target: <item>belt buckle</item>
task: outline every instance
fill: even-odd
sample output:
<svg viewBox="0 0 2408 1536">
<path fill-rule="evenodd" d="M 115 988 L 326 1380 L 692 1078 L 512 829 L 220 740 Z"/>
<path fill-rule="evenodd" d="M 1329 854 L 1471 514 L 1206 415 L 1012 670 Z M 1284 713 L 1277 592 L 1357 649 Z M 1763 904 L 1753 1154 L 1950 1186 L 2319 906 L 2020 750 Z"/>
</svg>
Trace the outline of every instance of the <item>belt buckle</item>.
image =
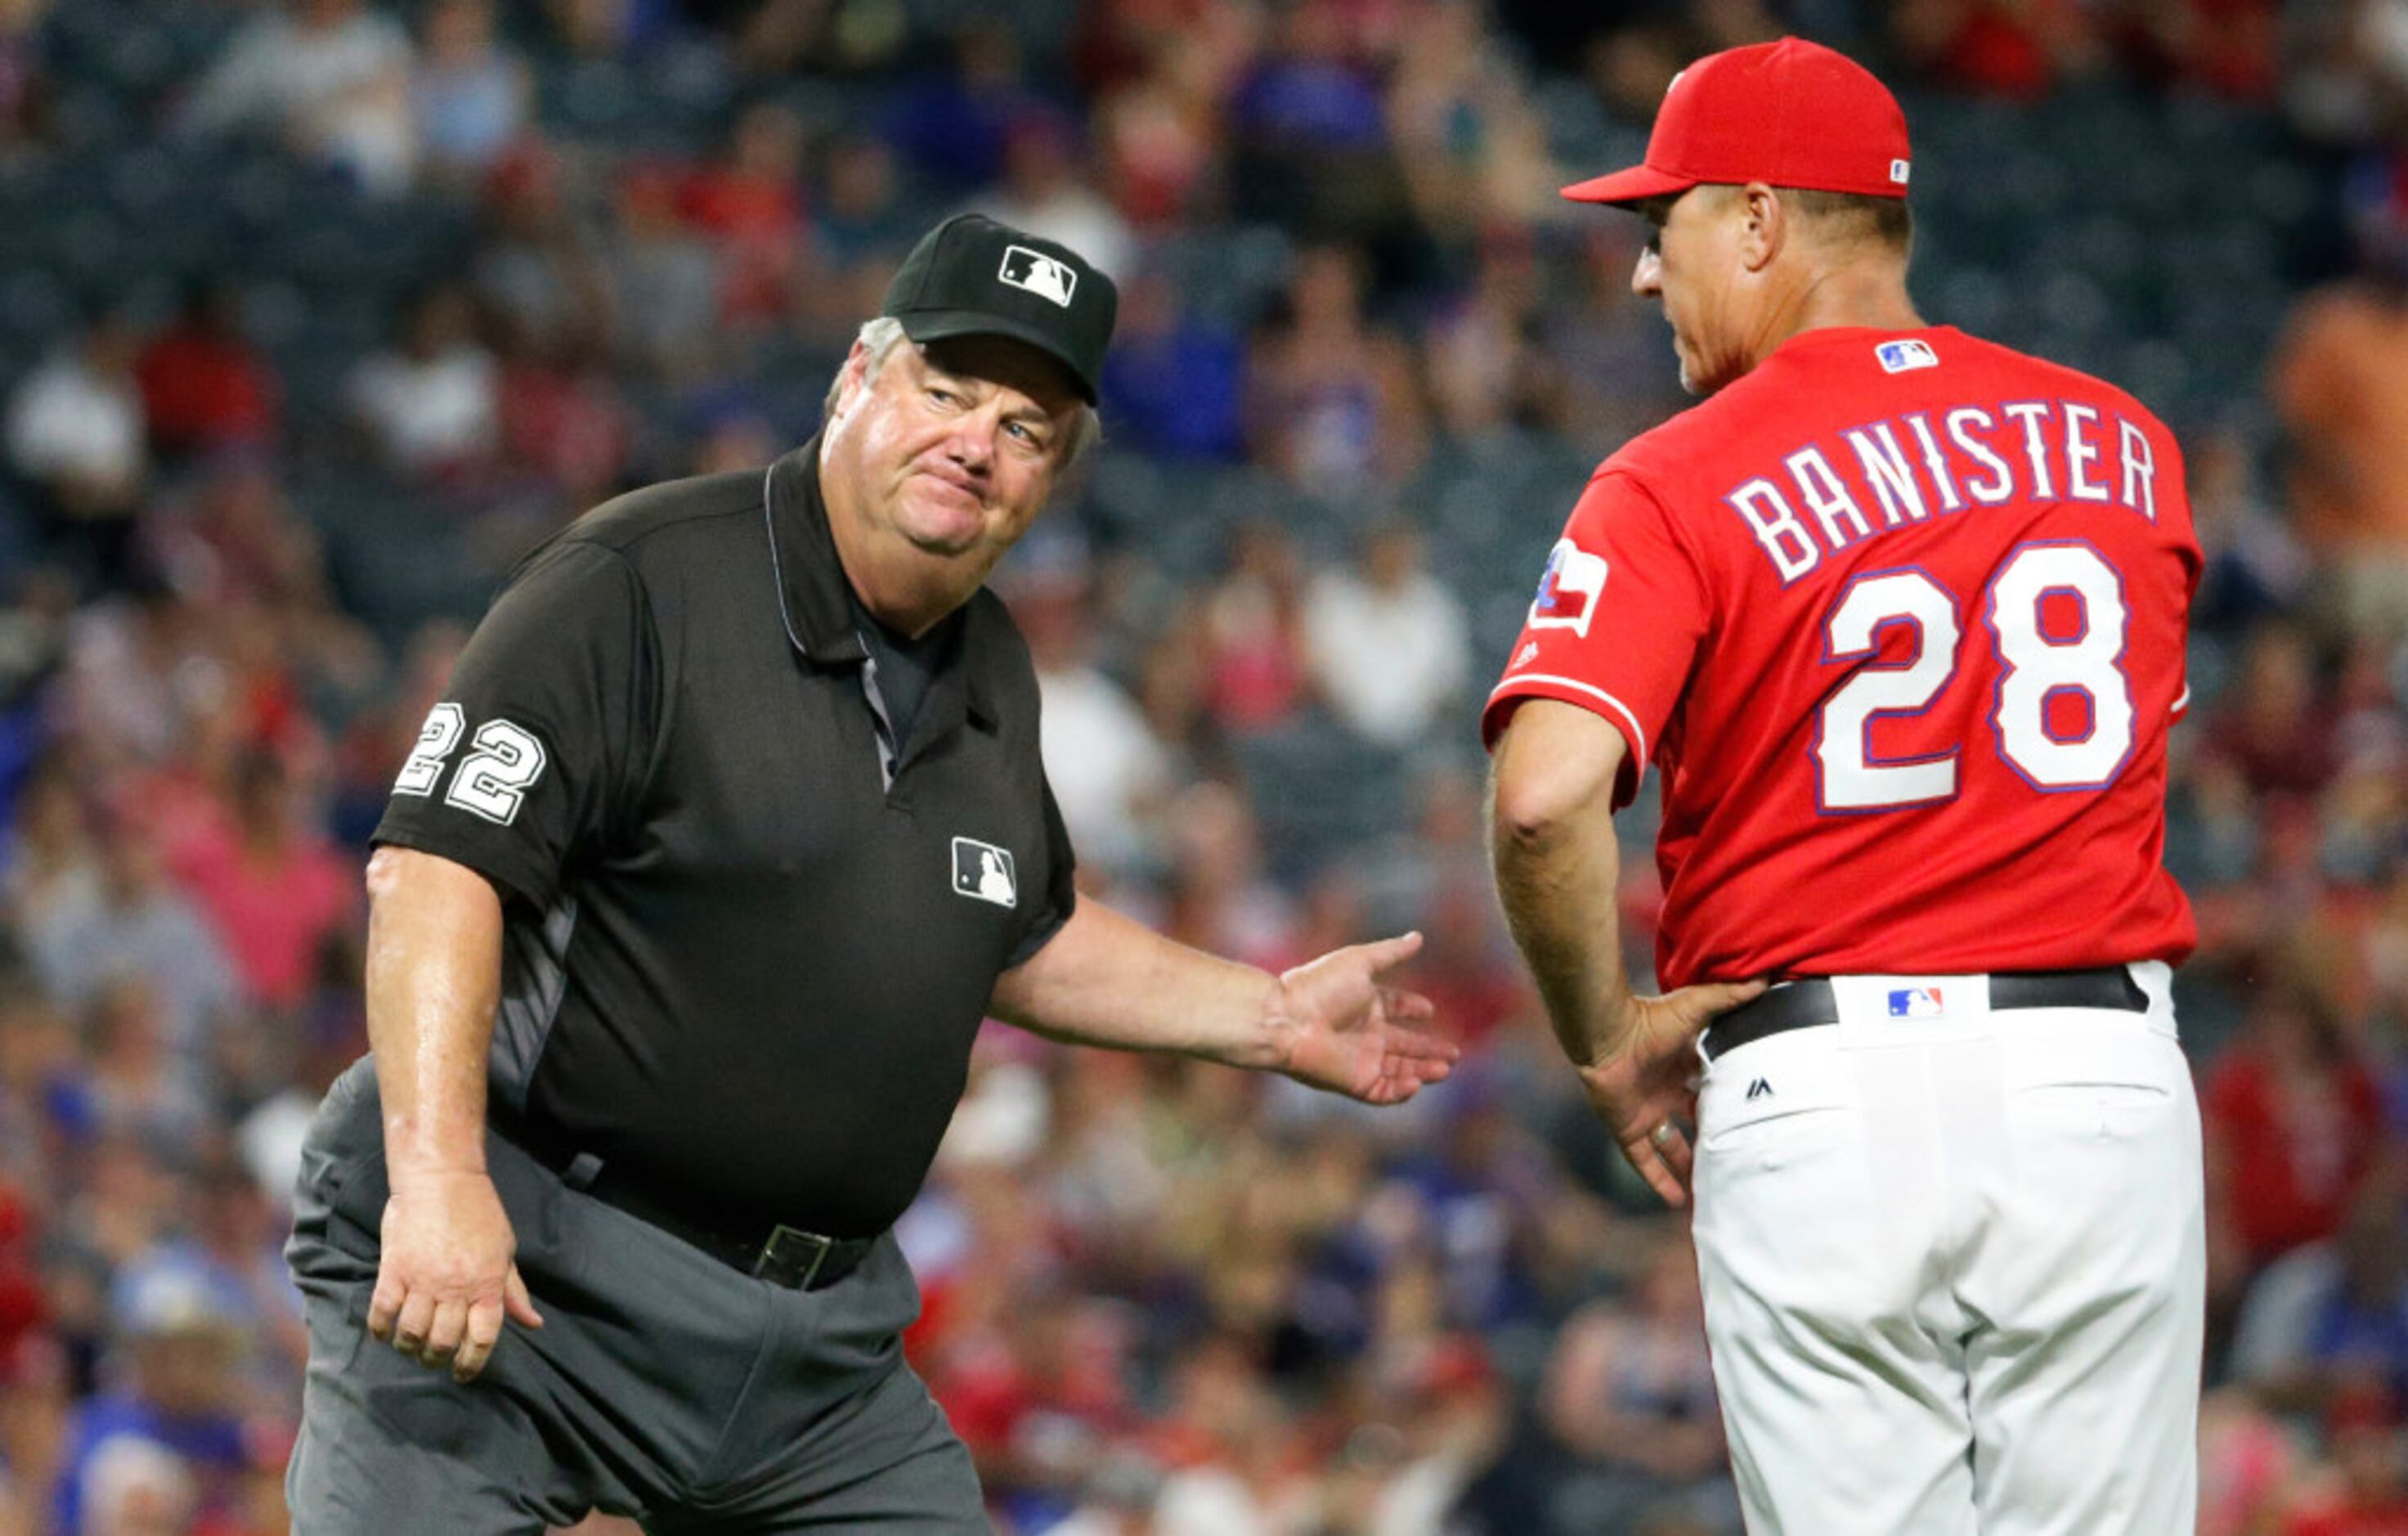
<svg viewBox="0 0 2408 1536">
<path fill-rule="evenodd" d="M 836 1245 L 836 1240 L 780 1224 L 775 1227 L 755 1258 L 752 1272 L 757 1278 L 793 1289 L 808 1289 Z"/>
</svg>

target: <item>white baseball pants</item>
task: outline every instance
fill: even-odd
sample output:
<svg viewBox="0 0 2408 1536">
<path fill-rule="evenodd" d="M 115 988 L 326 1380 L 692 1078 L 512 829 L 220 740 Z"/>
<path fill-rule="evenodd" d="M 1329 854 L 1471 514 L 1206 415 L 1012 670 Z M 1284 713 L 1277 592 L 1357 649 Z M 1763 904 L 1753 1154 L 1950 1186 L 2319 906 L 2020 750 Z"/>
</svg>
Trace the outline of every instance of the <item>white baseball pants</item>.
<svg viewBox="0 0 2408 1536">
<path fill-rule="evenodd" d="M 2147 1012 L 2063 1008 L 1989 1012 L 1985 976 L 1835 978 L 1842 1022 L 1782 1033 L 1732 1049 L 1710 1065 L 1700 1089 L 1695 1227 L 1713 1368 L 1751 1536 L 2188 1536 L 2194 1529 L 2205 1264 L 2200 1126 L 2188 1067 L 2176 1041 L 2167 966 L 2134 965 Z M 1937 993 L 1939 1016 L 1894 1020 L 1892 996 L 1916 986 Z"/>
</svg>

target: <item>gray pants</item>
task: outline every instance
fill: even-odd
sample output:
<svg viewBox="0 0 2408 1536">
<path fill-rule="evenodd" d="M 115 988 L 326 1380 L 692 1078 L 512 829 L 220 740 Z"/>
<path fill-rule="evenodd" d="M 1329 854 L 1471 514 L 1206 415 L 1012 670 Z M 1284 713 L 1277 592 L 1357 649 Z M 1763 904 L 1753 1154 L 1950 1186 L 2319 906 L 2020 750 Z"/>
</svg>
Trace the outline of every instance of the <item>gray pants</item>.
<svg viewBox="0 0 2408 1536">
<path fill-rule="evenodd" d="M 386 1185 L 380 1103 L 370 1062 L 359 1062 L 337 1083 L 308 1132 L 287 1256 L 306 1300 L 310 1346 L 301 1428 L 286 1480 L 295 1536 L 496 1536 L 574 1523 L 594 1509 L 639 1515 L 656 1532 L 987 1532 L 980 1491 L 968 1453 L 899 1352 L 899 1333 L 918 1313 L 917 1286 L 890 1237 L 848 1278 L 815 1293 L 785 1290 L 739 1273 L 658 1228 L 577 1191 L 509 1142 L 488 1137 L 489 1168 L 517 1236 L 519 1269 L 547 1326 L 533 1331 L 511 1322 L 481 1375 L 468 1385 L 405 1358 L 366 1332 Z"/>
</svg>

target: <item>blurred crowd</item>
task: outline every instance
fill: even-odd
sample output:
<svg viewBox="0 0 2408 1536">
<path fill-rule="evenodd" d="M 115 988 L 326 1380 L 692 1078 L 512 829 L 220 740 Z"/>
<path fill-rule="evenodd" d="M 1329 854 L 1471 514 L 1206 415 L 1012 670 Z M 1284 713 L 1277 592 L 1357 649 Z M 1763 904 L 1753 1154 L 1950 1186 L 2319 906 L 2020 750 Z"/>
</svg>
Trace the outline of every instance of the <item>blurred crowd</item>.
<svg viewBox="0 0 2408 1536">
<path fill-rule="evenodd" d="M 2175 410 L 2208 565 L 2191 652 L 2194 707 L 2176 737 L 2168 858 L 2198 901 L 2203 944 L 2179 992 L 2208 1125 L 2213 1297 L 2202 1530 L 2217 1536 L 2364 1536 L 2408 1527 L 2408 0 L 1728 0 L 1584 8 L 1520 0 L 1098 0 L 982 11 L 927 0 L 0 0 L 0 181 L 117 156 L 264 151 L 319 222 L 212 262 L 178 257 L 175 229 L 137 230 L 125 278 L 0 270 L 0 347 L 52 288 L 79 295 L 0 379 L 0 1536 L 276 1532 L 306 1344 L 279 1253 L 300 1134 L 324 1084 L 360 1051 L 363 842 L 484 595 L 520 554 L 586 506 L 652 478 L 761 465 L 810 434 L 821 392 L 904 248 L 939 216 L 969 206 L 1077 245 L 1124 284 L 1100 459 L 999 576 L 1039 666 L 1048 767 L 1094 891 L 1186 940 L 1272 967 L 1405 926 L 1430 936 L 1413 976 L 1469 1051 L 1465 1070 L 1404 1111 L 1375 1113 L 1202 1064 L 1063 1050 L 993 1028 L 932 1184 L 901 1229 L 928 1303 L 908 1347 L 978 1459 L 1001 1529 L 1078 1536 L 1736 1531 L 1684 1227 L 1634 1186 L 1557 1064 L 1488 894 L 1473 711 L 1587 465 L 1681 405 L 1661 321 L 1626 294 L 1636 223 L 1554 200 L 1599 143 L 1636 144 L 1671 72 L 1696 52 L 1798 29 L 1850 48 L 1917 91 L 1918 125 L 2004 99 L 2036 125 L 2068 92 L 2240 123 L 2329 185 L 2272 284 L 2288 311 L 2249 389 Z M 317 291 L 300 323 L 282 280 L 351 225 L 461 232 L 394 283 Z M 1656 891 L 1644 802 L 1625 826 L 1631 963 L 1645 975 Z M 391 278 L 383 236 L 341 258 Z"/>
</svg>

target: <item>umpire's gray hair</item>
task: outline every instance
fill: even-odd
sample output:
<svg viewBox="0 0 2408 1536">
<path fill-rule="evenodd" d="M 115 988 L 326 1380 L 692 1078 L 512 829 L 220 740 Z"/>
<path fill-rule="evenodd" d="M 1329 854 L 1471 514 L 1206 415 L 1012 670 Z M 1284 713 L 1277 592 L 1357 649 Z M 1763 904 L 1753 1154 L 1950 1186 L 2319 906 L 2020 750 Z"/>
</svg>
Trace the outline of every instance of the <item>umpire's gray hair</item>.
<svg viewBox="0 0 2408 1536">
<path fill-rule="evenodd" d="M 862 381 L 865 388 L 874 383 L 882 366 L 894 350 L 908 339 L 898 318 L 879 315 L 862 323 L 855 340 L 866 352 Z M 1057 470 L 1065 475 L 1079 466 L 1101 438 L 1100 418 L 1095 407 L 1081 401 L 1065 434 L 1057 464 Z M 824 415 L 834 415 L 841 391 L 842 367 L 831 382 L 824 402 Z"/>
</svg>

